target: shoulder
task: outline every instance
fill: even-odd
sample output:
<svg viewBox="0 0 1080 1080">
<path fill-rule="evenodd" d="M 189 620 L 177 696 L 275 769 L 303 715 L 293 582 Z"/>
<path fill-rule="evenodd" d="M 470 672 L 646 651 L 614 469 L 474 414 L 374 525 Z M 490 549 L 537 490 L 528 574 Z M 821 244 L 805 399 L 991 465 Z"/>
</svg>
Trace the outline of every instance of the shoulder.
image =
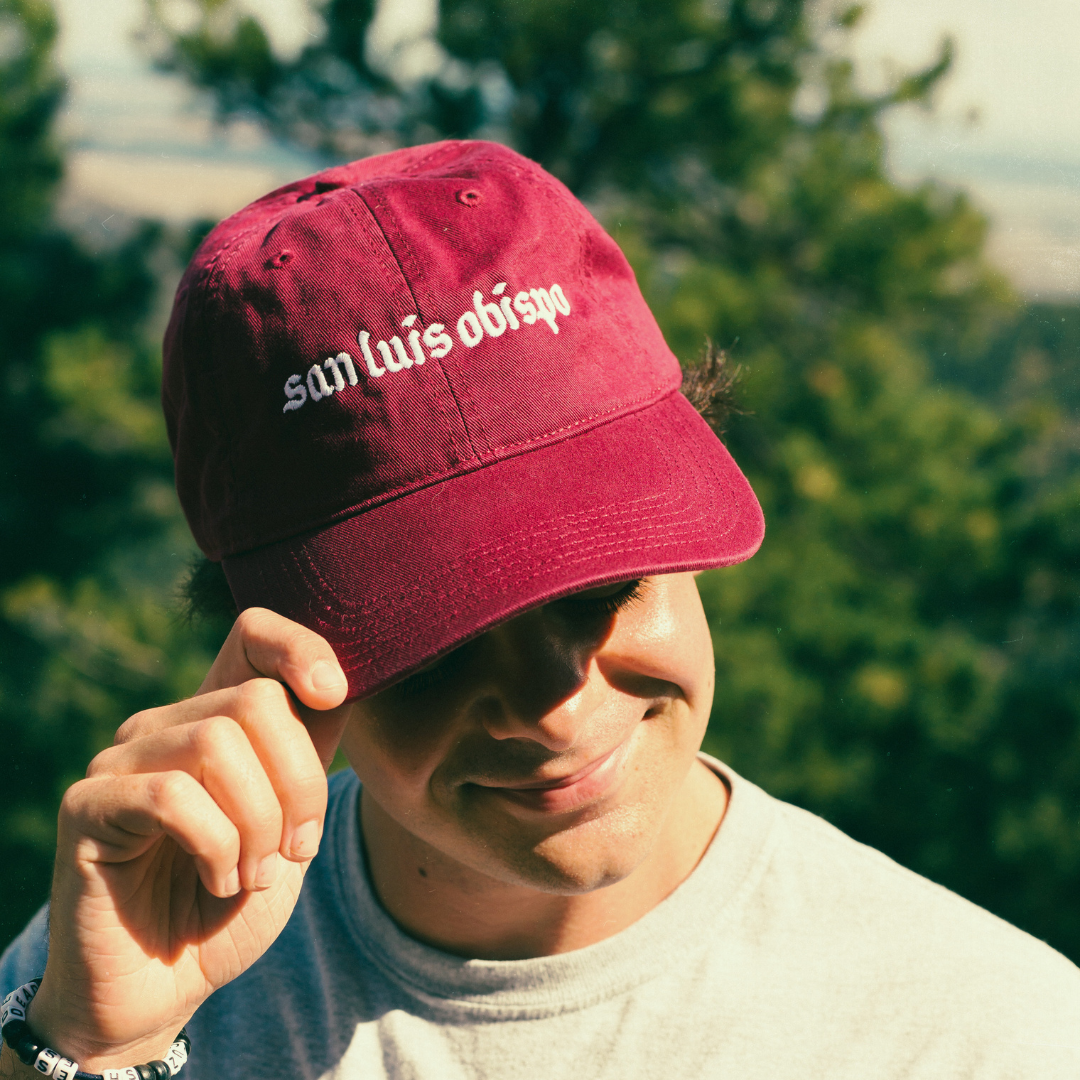
<svg viewBox="0 0 1080 1080">
<path fill-rule="evenodd" d="M 781 802 L 779 816 L 779 848 L 771 870 L 784 890 L 795 888 L 821 928 L 829 930 L 831 945 L 851 963 L 877 970 L 939 1008 L 951 1009 L 961 1003 L 965 1014 L 977 1008 L 986 1015 L 1034 1011 L 1080 1027 L 1080 969 L 1048 945 L 941 886 L 905 868 L 882 853 L 856 841 L 809 812 Z"/>
<path fill-rule="evenodd" d="M 753 963 L 786 980 L 801 1005 L 834 1030 L 847 1030 L 855 1041 L 860 1030 L 890 1031 L 911 1045 L 930 1038 L 965 1044 L 1006 1061 L 1053 1047 L 1075 1065 L 1080 1063 L 1080 969 L 1051 947 L 946 889 L 906 869 L 878 851 L 857 842 L 815 815 L 771 797 L 733 774 L 733 807 L 741 801 L 744 815 L 768 820 L 768 840 L 762 844 L 752 888 L 748 890 L 740 915 L 743 933 L 753 944 Z"/>
<path fill-rule="evenodd" d="M 892 929 L 905 932 L 911 944 L 933 945 L 947 954 L 973 952 L 985 957 L 987 945 L 992 944 L 1001 960 L 1014 957 L 1059 971 L 1072 979 L 1080 979 L 1080 969 L 1049 946 L 944 887 L 904 867 L 881 852 L 855 840 L 816 815 L 792 805 L 778 802 L 784 854 L 777 867 L 799 875 L 807 889 L 815 893 L 824 904 L 856 909 L 864 915 L 855 922 L 855 931 Z M 844 918 L 849 920 L 854 912 L 846 910 Z"/>
</svg>

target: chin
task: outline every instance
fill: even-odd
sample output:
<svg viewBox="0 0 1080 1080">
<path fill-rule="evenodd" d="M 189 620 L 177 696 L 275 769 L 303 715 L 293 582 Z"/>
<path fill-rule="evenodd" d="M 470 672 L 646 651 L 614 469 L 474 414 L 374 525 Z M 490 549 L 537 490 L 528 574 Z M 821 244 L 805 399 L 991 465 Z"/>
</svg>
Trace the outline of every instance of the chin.
<svg viewBox="0 0 1080 1080">
<path fill-rule="evenodd" d="M 650 814 L 644 806 L 620 808 L 554 833 L 535 843 L 515 843 L 513 838 L 503 835 L 501 843 L 487 846 L 484 870 L 493 877 L 548 893 L 563 895 L 578 895 L 613 885 L 631 875 L 649 855 L 659 829 L 658 815 Z M 498 870 L 491 866 L 491 861 L 498 861 Z"/>
</svg>

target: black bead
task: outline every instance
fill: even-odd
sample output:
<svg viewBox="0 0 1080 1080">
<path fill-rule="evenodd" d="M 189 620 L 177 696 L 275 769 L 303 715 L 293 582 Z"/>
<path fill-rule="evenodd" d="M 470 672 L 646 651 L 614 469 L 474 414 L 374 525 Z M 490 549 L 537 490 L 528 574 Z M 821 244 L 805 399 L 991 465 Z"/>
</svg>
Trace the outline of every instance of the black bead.
<svg viewBox="0 0 1080 1080">
<path fill-rule="evenodd" d="M 34 1062 L 43 1047 L 34 1038 L 27 1024 L 20 1020 L 12 1020 L 2 1028 L 2 1037 L 24 1064 L 32 1067 Z"/>
<path fill-rule="evenodd" d="M 133 1066 L 140 1080 L 156 1080 L 155 1074 L 149 1064 L 141 1064 Z"/>
<path fill-rule="evenodd" d="M 14 1019 L 5 1024 L 0 1032 L 4 1041 L 10 1044 L 15 1040 L 23 1037 L 24 1033 L 28 1031 L 28 1025 L 22 1020 Z"/>
<path fill-rule="evenodd" d="M 164 1061 L 159 1059 L 148 1063 L 145 1067 L 151 1071 L 149 1074 L 153 1080 L 168 1080 L 171 1075 L 170 1069 Z"/>
</svg>

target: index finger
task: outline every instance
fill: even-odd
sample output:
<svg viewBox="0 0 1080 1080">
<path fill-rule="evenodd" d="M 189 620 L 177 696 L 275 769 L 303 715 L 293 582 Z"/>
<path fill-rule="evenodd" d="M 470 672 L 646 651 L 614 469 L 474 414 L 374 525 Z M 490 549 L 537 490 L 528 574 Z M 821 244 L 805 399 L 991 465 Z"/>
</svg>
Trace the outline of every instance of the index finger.
<svg viewBox="0 0 1080 1080">
<path fill-rule="evenodd" d="M 320 635 L 282 616 L 263 608 L 248 608 L 240 614 L 199 690 L 198 695 L 236 686 L 258 677 L 268 677 L 284 683 L 304 705 L 316 710 L 327 710 L 341 705 L 347 693 L 347 680 L 329 644 Z"/>
</svg>

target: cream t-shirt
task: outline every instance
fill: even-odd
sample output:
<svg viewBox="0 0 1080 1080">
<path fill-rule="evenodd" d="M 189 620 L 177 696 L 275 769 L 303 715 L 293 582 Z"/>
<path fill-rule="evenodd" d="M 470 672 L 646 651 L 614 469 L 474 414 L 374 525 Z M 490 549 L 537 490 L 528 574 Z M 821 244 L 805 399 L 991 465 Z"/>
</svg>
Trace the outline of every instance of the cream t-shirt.
<svg viewBox="0 0 1080 1080">
<path fill-rule="evenodd" d="M 346 1080 L 655 1080 L 670 1077 L 727 1080 L 960 1080 L 1078 1080 L 1080 1076 L 1080 970 L 1048 946 L 840 833 L 823 820 L 772 798 L 712 758 L 705 761 L 730 784 L 731 802 L 719 832 L 695 871 L 673 894 L 632 927 L 591 947 L 558 956 L 506 962 L 463 960 L 421 944 L 399 931 L 374 898 L 364 870 L 357 819 L 358 780 L 350 771 L 334 776 L 324 840 L 290 922 L 270 950 L 249 970 L 206 1002 L 189 1025 L 193 1048 L 185 1080 L 332 1078 Z M 4 992 L 42 973 L 45 957 L 43 911 L 0 960 L 0 987 Z"/>
</svg>

